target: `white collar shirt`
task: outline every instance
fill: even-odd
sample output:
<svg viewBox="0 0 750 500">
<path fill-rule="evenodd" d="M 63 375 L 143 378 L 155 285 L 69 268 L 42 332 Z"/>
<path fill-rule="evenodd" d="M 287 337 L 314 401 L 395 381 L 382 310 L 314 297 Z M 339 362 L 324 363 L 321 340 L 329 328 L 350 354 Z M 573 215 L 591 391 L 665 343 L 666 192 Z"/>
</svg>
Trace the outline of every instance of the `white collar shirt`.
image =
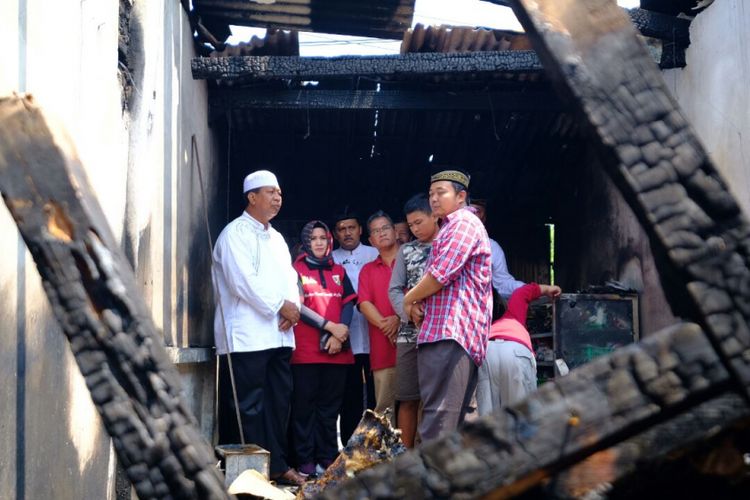
<svg viewBox="0 0 750 500">
<path fill-rule="evenodd" d="M 364 265 L 374 260 L 379 254 L 376 248 L 359 243 L 357 247 L 350 251 L 342 248 L 338 248 L 332 252 L 334 262 L 343 266 L 350 281 L 356 291 L 358 288 L 358 279 L 360 271 Z M 352 350 L 353 354 L 369 354 L 370 350 L 368 325 L 365 317 L 355 308 L 349 330 Z"/>
<path fill-rule="evenodd" d="M 214 326 L 217 353 L 258 351 L 281 347 L 295 347 L 293 330 L 279 331 L 280 318 L 279 311 L 286 299 L 299 306 L 299 290 L 297 284 L 297 274 L 292 266 L 291 257 L 283 236 L 269 224 L 268 228 L 244 211 L 240 216 L 228 224 L 220 234 L 213 251 L 213 267 L 214 289 L 217 296 Z"/>
</svg>

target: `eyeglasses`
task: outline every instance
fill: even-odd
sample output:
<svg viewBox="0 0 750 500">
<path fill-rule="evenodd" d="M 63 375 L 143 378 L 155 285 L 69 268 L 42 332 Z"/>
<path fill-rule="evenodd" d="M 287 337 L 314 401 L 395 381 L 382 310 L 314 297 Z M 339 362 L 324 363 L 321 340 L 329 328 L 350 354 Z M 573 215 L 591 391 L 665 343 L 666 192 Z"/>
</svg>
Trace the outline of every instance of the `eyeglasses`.
<svg viewBox="0 0 750 500">
<path fill-rule="evenodd" d="M 388 224 L 383 226 L 379 228 L 372 228 L 370 231 L 371 234 L 376 235 L 393 229 L 393 225 Z"/>
</svg>

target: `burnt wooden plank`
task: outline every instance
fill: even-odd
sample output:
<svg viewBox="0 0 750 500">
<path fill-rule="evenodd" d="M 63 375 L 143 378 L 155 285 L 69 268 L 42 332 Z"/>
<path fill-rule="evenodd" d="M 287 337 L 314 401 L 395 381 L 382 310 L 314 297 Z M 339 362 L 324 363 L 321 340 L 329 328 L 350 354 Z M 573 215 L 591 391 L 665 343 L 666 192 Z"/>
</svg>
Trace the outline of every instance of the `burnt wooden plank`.
<svg viewBox="0 0 750 500">
<path fill-rule="evenodd" d="M 514 3 L 514 10 L 527 31 L 548 72 L 562 94 L 573 100 L 582 111 L 598 141 L 606 168 L 641 222 L 652 243 L 651 247 L 660 265 L 660 276 L 673 311 L 702 325 L 740 390 L 750 399 L 750 224 L 669 91 L 657 67 L 648 55 L 626 15 L 609 0 L 520 0 Z"/>
<path fill-rule="evenodd" d="M 466 423 L 459 432 L 427 442 L 386 464 L 363 472 L 341 487 L 324 493 L 323 498 L 474 498 L 491 494 L 493 498 L 505 498 L 520 493 L 593 454 L 638 435 L 685 412 L 689 408 L 723 394 L 730 386 L 730 378 L 701 329 L 695 324 L 681 324 L 652 335 L 640 343 L 621 348 L 541 387 L 524 401 L 489 417 Z M 676 448 L 695 436 L 674 437 Z"/>
<path fill-rule="evenodd" d="M 113 236 L 71 143 L 59 128 L 52 127 L 30 97 L 0 98 L 0 191 L 37 266 L 52 310 L 70 343 L 71 348 L 107 431 L 112 438 L 119 459 L 140 498 L 227 498 L 210 446 L 201 435 L 184 399 L 176 370 L 169 361 L 132 272 Z"/>
<path fill-rule="evenodd" d="M 589 495 L 595 496 L 609 490 L 616 484 L 622 485 L 639 480 L 639 471 L 643 465 L 659 460 L 667 460 L 667 456 L 679 456 L 691 453 L 694 449 L 706 446 L 707 442 L 722 433 L 746 433 L 746 429 L 742 430 L 731 429 L 737 422 L 746 424 L 750 415 L 750 409 L 740 395 L 730 392 L 705 402 L 668 421 L 653 427 L 634 437 L 596 453 L 554 477 L 544 489 L 547 493 L 559 498 L 583 498 Z"/>
<path fill-rule="evenodd" d="M 332 33 L 392 39 L 401 39 L 404 33 L 412 24 L 415 0 L 359 0 L 355 2 L 348 0 L 311 0 L 305 1 L 285 0 L 267 1 L 227 0 L 193 0 L 195 12 L 201 16 L 235 25 L 287 29 L 325 33 Z"/>
<path fill-rule="evenodd" d="M 422 91 L 396 90 L 392 91 L 356 90 L 264 90 L 243 88 L 241 89 L 217 89 L 210 94 L 209 105 L 212 111 L 222 112 L 235 109 L 338 109 L 361 110 L 377 109 L 398 110 L 477 110 L 512 111 L 563 111 L 562 103 L 553 92 Z"/>
<path fill-rule="evenodd" d="M 279 79 L 300 80 L 313 80 L 325 78 L 349 78 L 361 76 L 394 76 L 413 77 L 422 75 L 476 73 L 495 73 L 499 72 L 518 73 L 541 72 L 542 66 L 534 51 L 500 51 L 496 52 L 454 53 L 412 53 L 400 55 L 323 57 L 267 56 L 194 57 L 191 62 L 193 79 L 204 79 L 241 80 L 245 81 Z"/>
</svg>

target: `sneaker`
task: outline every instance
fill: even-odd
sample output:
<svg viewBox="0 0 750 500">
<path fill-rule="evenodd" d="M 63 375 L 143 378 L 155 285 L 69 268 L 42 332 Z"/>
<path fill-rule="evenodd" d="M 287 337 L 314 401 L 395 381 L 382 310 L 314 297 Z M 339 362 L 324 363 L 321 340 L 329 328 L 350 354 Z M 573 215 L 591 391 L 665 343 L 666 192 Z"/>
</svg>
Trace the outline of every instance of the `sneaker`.
<svg viewBox="0 0 750 500">
<path fill-rule="evenodd" d="M 322 476 L 325 472 L 327 468 L 327 466 L 325 466 L 322 464 L 316 464 L 315 469 L 317 476 Z"/>
</svg>

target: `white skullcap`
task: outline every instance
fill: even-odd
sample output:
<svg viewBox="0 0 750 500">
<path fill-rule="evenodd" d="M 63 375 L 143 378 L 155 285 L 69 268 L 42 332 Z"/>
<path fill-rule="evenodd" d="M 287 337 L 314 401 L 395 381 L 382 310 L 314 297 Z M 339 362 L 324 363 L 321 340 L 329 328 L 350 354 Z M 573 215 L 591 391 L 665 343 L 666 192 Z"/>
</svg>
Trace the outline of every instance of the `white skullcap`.
<svg viewBox="0 0 750 500">
<path fill-rule="evenodd" d="M 254 172 L 253 172 L 246 176 L 243 183 L 243 193 L 246 193 L 251 190 L 256 188 L 269 186 L 279 188 L 279 185 L 275 174 L 267 170 L 259 170 Z"/>
</svg>

